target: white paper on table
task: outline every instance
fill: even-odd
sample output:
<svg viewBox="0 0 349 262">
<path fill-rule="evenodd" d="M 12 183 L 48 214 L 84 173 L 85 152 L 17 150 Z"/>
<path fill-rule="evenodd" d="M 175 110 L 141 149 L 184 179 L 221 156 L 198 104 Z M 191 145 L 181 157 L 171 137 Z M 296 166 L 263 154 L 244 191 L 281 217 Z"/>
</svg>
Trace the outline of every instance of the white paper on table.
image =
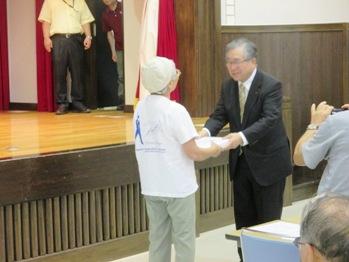
<svg viewBox="0 0 349 262">
<path fill-rule="evenodd" d="M 301 225 L 292 223 L 281 221 L 277 221 L 273 222 L 262 225 L 255 226 L 247 228 L 247 230 L 249 230 L 268 233 L 282 236 L 286 237 L 295 238 L 300 236 L 300 226 Z"/>
<path fill-rule="evenodd" d="M 195 141 L 198 147 L 203 148 L 207 148 L 211 146 L 213 142 L 219 146 L 224 149 L 225 148 L 229 145 L 229 140 L 221 137 L 201 137 L 203 138 L 199 138 L 195 139 Z"/>
</svg>

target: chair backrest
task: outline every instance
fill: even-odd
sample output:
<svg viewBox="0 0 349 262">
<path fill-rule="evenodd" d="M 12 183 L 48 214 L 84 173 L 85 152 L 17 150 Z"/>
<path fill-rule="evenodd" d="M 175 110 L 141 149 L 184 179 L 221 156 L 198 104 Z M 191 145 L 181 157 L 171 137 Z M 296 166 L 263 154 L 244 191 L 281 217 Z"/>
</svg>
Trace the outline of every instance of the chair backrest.
<svg viewBox="0 0 349 262">
<path fill-rule="evenodd" d="M 279 240 L 269 239 L 260 235 L 251 233 L 246 230 L 242 230 L 241 237 L 240 237 L 243 256 L 244 262 L 300 262 L 300 257 L 299 252 L 296 246 L 295 247 L 291 240 Z"/>
</svg>

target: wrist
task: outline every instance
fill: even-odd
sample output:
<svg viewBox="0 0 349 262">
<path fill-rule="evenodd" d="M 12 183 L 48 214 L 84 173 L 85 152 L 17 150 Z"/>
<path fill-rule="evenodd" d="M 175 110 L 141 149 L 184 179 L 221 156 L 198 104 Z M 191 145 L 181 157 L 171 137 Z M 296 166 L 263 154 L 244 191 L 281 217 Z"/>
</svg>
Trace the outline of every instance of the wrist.
<svg viewBox="0 0 349 262">
<path fill-rule="evenodd" d="M 90 35 L 86 35 L 86 37 L 84 38 L 91 40 L 94 38 Z"/>
<path fill-rule="evenodd" d="M 319 128 L 319 124 L 312 123 L 308 125 L 306 129 L 307 130 L 317 130 Z"/>
</svg>

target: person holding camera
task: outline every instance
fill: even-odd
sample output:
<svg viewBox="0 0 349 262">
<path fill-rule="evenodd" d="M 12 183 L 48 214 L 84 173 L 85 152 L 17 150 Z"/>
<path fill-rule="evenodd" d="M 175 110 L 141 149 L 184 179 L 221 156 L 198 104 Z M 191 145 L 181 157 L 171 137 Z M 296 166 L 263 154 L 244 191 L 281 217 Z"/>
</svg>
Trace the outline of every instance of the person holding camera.
<svg viewBox="0 0 349 262">
<path fill-rule="evenodd" d="M 327 164 L 322 176 L 318 189 L 318 194 L 328 192 L 332 192 L 349 196 L 349 177 L 347 172 L 349 169 L 349 110 L 349 104 L 344 104 L 340 110 L 336 109 L 325 102 L 321 102 L 318 106 L 312 103 L 311 110 L 311 121 L 302 137 L 297 142 L 294 152 L 294 163 L 299 166 L 306 166 L 312 169 L 316 168 L 320 161 L 326 160 Z"/>
</svg>

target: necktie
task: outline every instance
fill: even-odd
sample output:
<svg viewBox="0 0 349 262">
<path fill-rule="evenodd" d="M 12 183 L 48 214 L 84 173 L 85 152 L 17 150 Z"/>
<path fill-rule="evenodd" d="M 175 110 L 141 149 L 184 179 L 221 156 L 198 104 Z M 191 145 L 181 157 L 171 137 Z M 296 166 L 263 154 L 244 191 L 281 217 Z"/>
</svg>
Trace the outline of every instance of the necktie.
<svg viewBox="0 0 349 262">
<path fill-rule="evenodd" d="M 244 83 L 240 83 L 239 86 L 239 97 L 240 113 L 240 119 L 242 123 L 243 118 L 244 110 L 246 99 L 246 89 L 244 85 L 242 84 Z"/>
</svg>

